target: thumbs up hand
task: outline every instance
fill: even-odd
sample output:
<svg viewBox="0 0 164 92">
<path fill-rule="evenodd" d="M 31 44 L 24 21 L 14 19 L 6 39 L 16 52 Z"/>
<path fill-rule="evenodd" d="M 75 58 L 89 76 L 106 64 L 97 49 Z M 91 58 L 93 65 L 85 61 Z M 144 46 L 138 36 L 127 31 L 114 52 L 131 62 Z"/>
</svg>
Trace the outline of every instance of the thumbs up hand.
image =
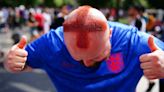
<svg viewBox="0 0 164 92">
<path fill-rule="evenodd" d="M 154 39 L 153 36 L 149 36 L 148 41 L 148 45 L 151 51 L 151 53 L 141 55 L 140 58 L 141 65 L 140 65 L 143 70 L 144 75 L 150 80 L 155 79 L 157 79 L 164 78 L 164 51 L 163 51 L 154 43 Z"/>
<path fill-rule="evenodd" d="M 6 61 L 4 63 L 5 68 L 10 72 L 19 72 L 23 70 L 25 65 L 25 63 L 27 59 L 27 55 L 28 55 L 27 51 L 24 50 L 25 45 L 26 47 L 27 41 L 27 40 L 25 36 L 22 36 L 22 37 L 19 43 L 13 46 L 9 51 L 6 57 Z"/>
</svg>

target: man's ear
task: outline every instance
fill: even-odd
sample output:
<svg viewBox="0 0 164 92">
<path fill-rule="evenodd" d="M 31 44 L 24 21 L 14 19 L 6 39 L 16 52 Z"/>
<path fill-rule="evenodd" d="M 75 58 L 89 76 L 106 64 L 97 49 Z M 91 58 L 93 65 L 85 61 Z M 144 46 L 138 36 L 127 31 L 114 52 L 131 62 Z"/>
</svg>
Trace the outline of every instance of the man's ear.
<svg viewBox="0 0 164 92">
<path fill-rule="evenodd" d="M 109 38 L 113 37 L 112 36 L 112 28 L 109 28 Z"/>
</svg>

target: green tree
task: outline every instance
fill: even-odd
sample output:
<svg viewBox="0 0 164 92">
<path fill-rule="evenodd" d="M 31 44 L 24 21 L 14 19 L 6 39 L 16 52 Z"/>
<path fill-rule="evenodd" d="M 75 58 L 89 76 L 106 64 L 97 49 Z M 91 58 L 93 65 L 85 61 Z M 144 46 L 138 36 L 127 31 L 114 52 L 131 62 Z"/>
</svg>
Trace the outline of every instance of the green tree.
<svg viewBox="0 0 164 92">
<path fill-rule="evenodd" d="M 14 6 L 24 5 L 28 7 L 32 7 L 40 5 L 51 7 L 60 7 L 67 4 L 72 5 L 76 5 L 76 1 L 74 0 L 0 0 L 0 6 L 9 6 L 16 7 Z"/>
<path fill-rule="evenodd" d="M 122 4 L 121 7 L 125 9 L 127 9 L 129 6 L 134 5 L 141 5 L 145 7 L 145 8 L 149 7 L 148 0 L 122 0 Z"/>
<path fill-rule="evenodd" d="M 131 5 L 135 4 L 142 5 L 146 7 L 148 7 L 148 3 L 146 2 L 149 0 L 78 0 L 79 5 L 91 5 L 93 7 L 100 8 L 107 7 L 111 8 L 110 7 L 118 8 L 122 7 L 120 8 L 125 8 L 126 9 Z"/>
<path fill-rule="evenodd" d="M 151 7 L 155 8 L 159 8 L 164 9 L 164 5 L 162 4 L 164 4 L 164 0 L 148 0 L 149 4 L 150 2 Z"/>
<path fill-rule="evenodd" d="M 34 6 L 38 5 L 42 3 L 42 0 L 0 0 L 0 6 L 12 6 L 13 7 L 21 5 L 30 6 Z"/>
<path fill-rule="evenodd" d="M 114 1 L 112 0 L 77 0 L 80 6 L 81 5 L 89 5 L 96 8 L 107 7 L 110 5 L 110 2 L 113 3 L 110 1 Z"/>
<path fill-rule="evenodd" d="M 76 1 L 74 0 L 44 0 L 44 4 L 43 5 L 51 7 L 60 7 L 64 5 L 76 5 Z"/>
</svg>

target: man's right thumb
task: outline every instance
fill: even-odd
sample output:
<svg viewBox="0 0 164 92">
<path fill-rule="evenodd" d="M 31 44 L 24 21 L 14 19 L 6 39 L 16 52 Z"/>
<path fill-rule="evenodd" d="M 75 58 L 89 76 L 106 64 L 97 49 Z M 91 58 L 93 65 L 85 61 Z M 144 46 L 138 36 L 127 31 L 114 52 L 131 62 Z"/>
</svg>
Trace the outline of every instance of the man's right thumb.
<svg viewBox="0 0 164 92">
<path fill-rule="evenodd" d="M 22 36 L 21 40 L 19 41 L 18 46 L 20 49 L 23 49 L 27 43 L 27 39 L 26 36 Z"/>
</svg>

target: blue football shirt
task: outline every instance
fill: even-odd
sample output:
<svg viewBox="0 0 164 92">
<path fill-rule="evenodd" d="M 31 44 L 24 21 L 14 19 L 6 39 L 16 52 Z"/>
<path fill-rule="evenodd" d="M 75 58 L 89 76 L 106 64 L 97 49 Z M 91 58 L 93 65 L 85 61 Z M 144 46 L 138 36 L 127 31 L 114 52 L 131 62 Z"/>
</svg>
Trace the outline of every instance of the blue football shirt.
<svg viewBox="0 0 164 92">
<path fill-rule="evenodd" d="M 147 42 L 149 35 L 142 32 L 140 32 L 135 28 L 131 26 L 126 25 L 114 22 L 108 22 L 109 26 L 112 30 L 112 36 L 110 40 L 112 48 L 111 50 L 111 54 L 109 60 L 104 61 L 97 67 L 88 68 L 73 59 L 66 48 L 63 37 L 63 27 L 59 27 L 58 29 L 54 30 L 52 30 L 48 33 L 44 35 L 40 38 L 28 45 L 27 45 L 26 49 L 28 52 L 27 65 L 28 65 L 33 68 L 39 68 L 45 70 L 51 79 L 58 91 L 59 92 L 135 92 L 135 89 L 138 82 L 143 74 L 142 69 L 141 71 L 140 65 L 139 56 L 145 53 L 149 53 L 150 51 Z M 155 39 L 156 44 L 163 49 L 164 47 L 164 43 L 157 39 Z"/>
</svg>

